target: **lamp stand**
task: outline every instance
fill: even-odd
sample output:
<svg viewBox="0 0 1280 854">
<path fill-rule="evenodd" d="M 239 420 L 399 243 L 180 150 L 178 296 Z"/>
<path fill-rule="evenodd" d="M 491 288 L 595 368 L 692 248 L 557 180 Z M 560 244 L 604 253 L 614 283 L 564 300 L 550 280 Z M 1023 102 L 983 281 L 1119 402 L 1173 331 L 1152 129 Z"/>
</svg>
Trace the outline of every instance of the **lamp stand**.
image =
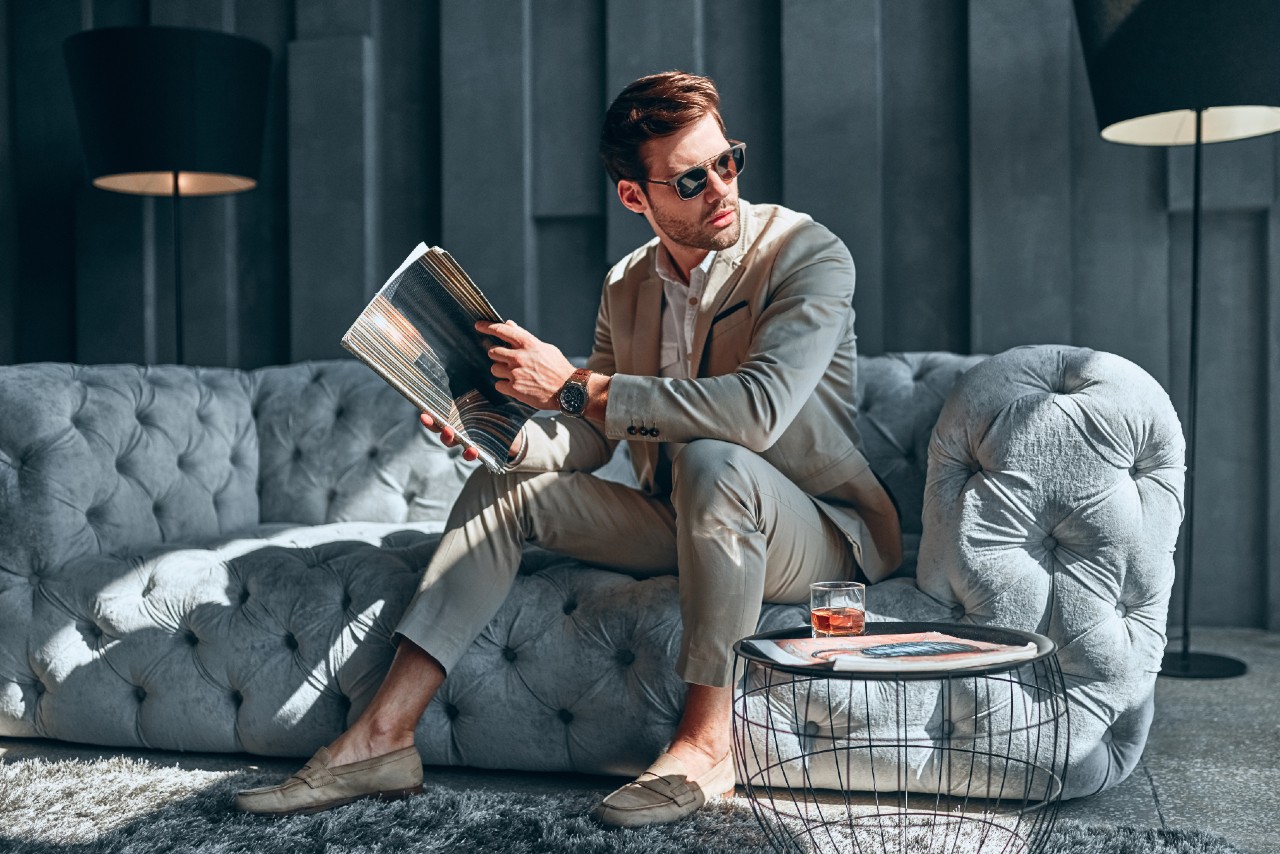
<svg viewBox="0 0 1280 854">
<path fill-rule="evenodd" d="M 1187 447 L 1186 459 L 1184 555 L 1182 585 L 1182 632 L 1180 652 L 1166 652 L 1159 675 L 1186 678 L 1220 679 L 1243 675 L 1247 669 L 1245 662 L 1229 657 L 1206 653 L 1191 653 L 1190 648 L 1190 611 L 1192 587 L 1196 449 L 1197 417 L 1197 382 L 1199 363 L 1200 239 L 1201 213 L 1202 131 L 1203 109 L 1196 110 L 1196 132 L 1194 152 L 1191 295 L 1189 361 Z"/>
<path fill-rule="evenodd" d="M 173 181 L 171 199 L 174 269 L 175 339 L 175 364 L 184 364 L 183 330 L 183 307 L 181 233 L 179 173 L 176 169 L 172 174 Z"/>
</svg>

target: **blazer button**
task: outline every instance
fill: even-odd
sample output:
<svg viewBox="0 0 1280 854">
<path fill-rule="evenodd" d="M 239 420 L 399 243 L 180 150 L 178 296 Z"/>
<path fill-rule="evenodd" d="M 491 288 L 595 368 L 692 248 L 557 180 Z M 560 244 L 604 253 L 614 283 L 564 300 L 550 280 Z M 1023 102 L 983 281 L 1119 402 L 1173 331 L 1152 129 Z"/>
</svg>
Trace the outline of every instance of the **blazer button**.
<svg viewBox="0 0 1280 854">
<path fill-rule="evenodd" d="M 659 428 L 655 427 L 650 429 L 650 436 L 657 437 L 660 433 Z"/>
<path fill-rule="evenodd" d="M 648 428 L 644 427 L 640 427 L 637 432 L 642 436 L 648 436 L 649 432 Z"/>
<path fill-rule="evenodd" d="M 637 435 L 637 428 L 633 425 L 629 425 L 626 432 L 630 435 Z"/>
</svg>

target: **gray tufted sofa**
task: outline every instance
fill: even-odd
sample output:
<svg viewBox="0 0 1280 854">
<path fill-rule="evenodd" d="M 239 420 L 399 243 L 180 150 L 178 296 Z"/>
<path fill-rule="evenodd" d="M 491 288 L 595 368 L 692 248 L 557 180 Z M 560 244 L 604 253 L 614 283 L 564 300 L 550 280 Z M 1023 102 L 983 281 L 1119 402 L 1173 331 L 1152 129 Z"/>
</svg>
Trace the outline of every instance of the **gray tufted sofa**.
<svg viewBox="0 0 1280 854">
<path fill-rule="evenodd" d="M 41 737 L 107 745 L 303 756 L 332 739 L 371 697 L 390 661 L 392 632 L 470 466 L 419 428 L 412 408 L 361 364 L 335 360 L 255 370 L 41 364 L 0 367 L 0 736 Z M 901 572 L 869 591 L 868 608 L 879 619 L 971 621 L 1040 631 L 1058 642 L 1072 704 L 1068 798 L 1095 792 L 1127 777 L 1146 743 L 1173 571 L 1172 552 L 1181 515 L 1182 438 L 1167 396 L 1145 372 L 1116 356 L 1073 348 L 1032 346 L 990 358 L 913 353 L 860 359 L 859 405 L 867 454 L 902 504 L 910 560 Z M 681 711 L 684 688 L 672 673 L 680 630 L 675 577 L 637 581 L 529 547 L 514 592 L 429 708 L 417 735 L 427 764 L 636 774 L 666 745 Z M 803 623 L 803 607 L 766 606 L 760 629 Z M 940 710 L 924 705 L 913 725 L 938 738 Z M 830 722 L 797 720 L 796 741 Z M 625 454 L 607 466 L 608 477 L 628 478 Z"/>
</svg>

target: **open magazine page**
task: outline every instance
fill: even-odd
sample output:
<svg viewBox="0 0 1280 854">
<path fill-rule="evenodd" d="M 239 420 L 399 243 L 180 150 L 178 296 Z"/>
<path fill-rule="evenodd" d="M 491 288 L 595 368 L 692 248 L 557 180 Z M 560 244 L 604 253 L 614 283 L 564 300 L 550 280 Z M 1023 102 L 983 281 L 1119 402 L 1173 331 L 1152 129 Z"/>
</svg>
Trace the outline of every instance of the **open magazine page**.
<svg viewBox="0 0 1280 854">
<path fill-rule="evenodd" d="M 1038 649 L 1033 642 L 1019 646 L 965 639 L 938 632 L 901 633 L 845 637 L 754 640 L 748 642 L 756 652 L 782 664 L 858 672 L 896 672 L 962 669 L 1034 658 Z"/>
<path fill-rule="evenodd" d="M 446 251 L 420 243 L 364 310 L 343 337 L 342 344 L 421 409 L 452 428 L 477 449 L 482 463 L 495 472 L 504 470 L 509 447 L 533 409 L 498 392 L 487 352 L 492 343 L 473 328 L 477 320 L 501 321 L 500 315 Z"/>
</svg>

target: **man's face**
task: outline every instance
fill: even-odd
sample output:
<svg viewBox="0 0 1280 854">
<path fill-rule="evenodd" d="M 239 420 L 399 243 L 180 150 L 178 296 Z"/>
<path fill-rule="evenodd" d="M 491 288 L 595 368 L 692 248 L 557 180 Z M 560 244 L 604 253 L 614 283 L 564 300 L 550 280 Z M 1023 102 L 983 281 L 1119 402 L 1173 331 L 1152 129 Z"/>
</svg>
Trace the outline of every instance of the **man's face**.
<svg viewBox="0 0 1280 854">
<path fill-rule="evenodd" d="M 709 169 L 708 183 L 703 193 L 694 199 L 682 200 L 671 185 L 648 183 L 643 185 L 647 202 L 642 211 L 658 235 L 682 247 L 699 250 L 720 250 L 736 244 L 740 232 L 738 187 L 736 177 L 726 183 L 713 169 Z M 674 134 L 646 142 L 641 151 L 650 179 L 669 180 L 685 170 L 716 157 L 730 147 L 713 116 L 707 114 L 698 122 Z"/>
</svg>

